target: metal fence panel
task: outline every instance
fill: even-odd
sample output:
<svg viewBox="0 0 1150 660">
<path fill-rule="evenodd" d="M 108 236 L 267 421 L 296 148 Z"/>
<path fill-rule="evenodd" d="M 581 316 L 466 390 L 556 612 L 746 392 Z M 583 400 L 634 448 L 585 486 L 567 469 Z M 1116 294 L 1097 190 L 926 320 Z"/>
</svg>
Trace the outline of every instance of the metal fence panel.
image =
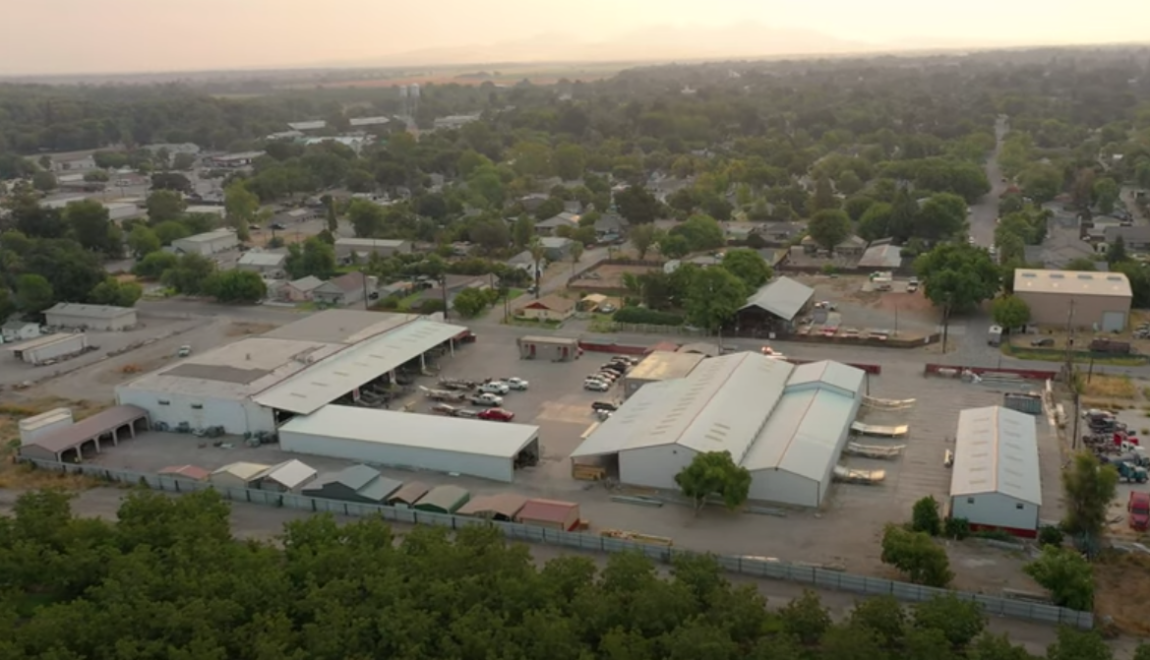
<svg viewBox="0 0 1150 660">
<path fill-rule="evenodd" d="M 637 551 L 657 561 L 670 563 L 677 556 L 693 554 L 691 551 L 600 536 L 508 522 L 500 522 L 387 506 L 313 498 L 297 494 L 237 488 L 220 487 L 204 482 L 187 481 L 166 476 L 105 468 L 97 465 L 61 463 L 20 457 L 21 461 L 41 469 L 70 474 L 81 474 L 108 481 L 134 485 L 143 482 L 150 488 L 165 492 L 183 493 L 213 488 L 226 500 L 356 517 L 382 516 L 386 520 L 404 524 L 426 524 L 458 529 L 462 527 L 491 524 L 509 539 L 611 553 Z M 829 570 L 777 560 L 767 561 L 745 557 L 720 556 L 716 559 L 725 570 L 754 577 L 782 580 L 865 595 L 892 595 L 902 601 L 922 602 L 940 595 L 951 594 L 980 604 L 988 614 L 1024 619 L 1043 623 L 1071 625 L 1083 629 L 1093 629 L 1094 619 L 1092 612 L 1081 612 L 1059 607 L 965 592 L 958 592 Z"/>
</svg>

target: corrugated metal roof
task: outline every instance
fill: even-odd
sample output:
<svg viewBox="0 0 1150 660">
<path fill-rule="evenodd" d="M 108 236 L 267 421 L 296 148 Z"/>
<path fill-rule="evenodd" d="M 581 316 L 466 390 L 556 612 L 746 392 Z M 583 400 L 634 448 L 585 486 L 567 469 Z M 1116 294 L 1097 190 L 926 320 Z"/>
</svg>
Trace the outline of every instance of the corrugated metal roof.
<svg viewBox="0 0 1150 660">
<path fill-rule="evenodd" d="M 293 489 L 303 484 L 317 474 L 315 469 L 298 460 L 293 459 L 271 467 L 255 478 L 262 480 L 270 480 L 289 490 Z"/>
<path fill-rule="evenodd" d="M 866 373 L 859 369 L 842 363 L 830 361 L 820 361 L 797 366 L 788 383 L 788 391 L 807 386 L 815 386 L 830 385 L 838 388 L 848 395 L 852 395 L 860 391 L 865 382 Z"/>
<path fill-rule="evenodd" d="M 829 466 L 837 462 L 841 450 L 839 443 L 852 422 L 856 411 L 855 399 L 841 393 L 835 388 L 803 389 L 786 392 L 780 400 L 770 419 L 759 434 L 751 450 L 743 461 L 742 466 L 751 471 L 778 469 L 814 480 L 822 480 Z"/>
<path fill-rule="evenodd" d="M 466 504 L 456 511 L 456 515 L 496 515 L 511 519 L 526 505 L 527 498 L 518 494 L 508 493 L 478 496 L 473 498 Z"/>
<path fill-rule="evenodd" d="M 211 477 L 226 475 L 234 476 L 246 482 L 251 480 L 261 473 L 269 469 L 269 465 L 246 462 L 235 462 L 219 468 L 211 473 Z"/>
<path fill-rule="evenodd" d="M 136 310 L 132 308 L 106 305 L 94 305 L 74 303 L 58 303 L 43 312 L 47 315 L 56 315 L 87 318 L 112 319 L 124 316 L 136 314 Z"/>
<path fill-rule="evenodd" d="M 762 287 L 748 299 L 748 303 L 741 308 L 757 307 L 785 320 L 792 320 L 807 302 L 814 298 L 814 289 L 788 277 L 780 277 L 774 281 Z"/>
<path fill-rule="evenodd" d="M 403 482 L 385 477 L 379 476 L 366 485 L 356 490 L 356 494 L 360 497 L 367 500 L 378 502 L 383 502 L 391 495 L 397 491 L 402 487 Z"/>
<path fill-rule="evenodd" d="M 668 350 L 656 350 L 646 357 L 626 375 L 626 379 L 635 381 L 650 380 L 655 381 L 682 378 L 688 376 L 708 356 L 695 353 L 684 353 L 674 352 L 678 347 Z"/>
<path fill-rule="evenodd" d="M 1021 501 L 1041 506 L 1042 500 L 1036 421 L 1031 415 L 998 406 L 961 410 L 957 431 L 951 487 L 951 497 L 991 493 L 1001 493 Z"/>
<path fill-rule="evenodd" d="M 234 231 L 226 229 L 221 229 L 195 235 L 176 240 L 193 243 L 205 243 L 227 238 L 234 238 L 238 239 Z"/>
<path fill-rule="evenodd" d="M 318 363 L 253 397 L 260 405 L 308 416 L 332 401 L 390 371 L 466 331 L 465 327 L 430 321 L 420 320 L 402 326 L 393 331 L 349 347 L 337 354 Z"/>
<path fill-rule="evenodd" d="M 308 484 L 305 490 L 310 491 L 319 490 L 329 484 L 338 483 L 353 491 L 357 491 L 367 485 L 380 476 L 380 472 L 372 467 L 360 464 L 352 466 L 338 472 L 321 475 L 315 480 Z"/>
<path fill-rule="evenodd" d="M 1027 292 L 1044 293 L 1058 293 L 1072 295 L 1089 295 L 1120 297 L 1132 297 L 1132 290 L 1129 280 L 1125 274 L 1118 272 L 1088 272 L 1030 269 L 1016 269 L 1014 277 L 1014 292 L 1018 294 Z"/>
<path fill-rule="evenodd" d="M 430 490 L 430 486 L 422 482 L 415 481 L 406 483 L 387 498 L 391 501 L 400 501 L 409 504 L 413 504 L 425 495 Z"/>
<path fill-rule="evenodd" d="M 523 520 L 546 521 L 561 523 L 565 523 L 571 510 L 580 508 L 577 503 L 563 501 L 543 499 L 528 499 L 515 518 Z"/>
<path fill-rule="evenodd" d="M 320 437 L 346 439 L 375 443 L 507 458 L 514 458 L 530 441 L 538 436 L 539 427 L 514 423 L 494 423 L 482 420 L 413 414 L 400 411 L 333 405 L 327 405 L 310 415 L 295 417 L 279 428 L 281 434 L 295 433 Z"/>
<path fill-rule="evenodd" d="M 208 479 L 211 473 L 207 470 L 194 465 L 186 464 L 187 465 L 165 467 L 158 471 L 158 474 L 176 477 L 183 477 L 197 481 L 204 481 Z"/>
<path fill-rule="evenodd" d="M 443 510 L 450 511 L 462 501 L 469 498 L 469 491 L 461 487 L 449 484 L 436 486 L 428 492 L 415 503 L 416 507 L 427 506 L 432 506 Z"/>
<path fill-rule="evenodd" d="M 262 252 L 249 251 L 242 256 L 238 263 L 244 265 L 274 267 L 281 265 L 286 261 L 287 255 L 282 253 Z"/>
<path fill-rule="evenodd" d="M 71 449 L 91 439 L 142 418 L 147 418 L 147 411 L 133 405 L 120 405 L 101 411 L 70 426 L 64 427 L 35 439 L 24 446 L 35 446 L 56 454 Z"/>
</svg>

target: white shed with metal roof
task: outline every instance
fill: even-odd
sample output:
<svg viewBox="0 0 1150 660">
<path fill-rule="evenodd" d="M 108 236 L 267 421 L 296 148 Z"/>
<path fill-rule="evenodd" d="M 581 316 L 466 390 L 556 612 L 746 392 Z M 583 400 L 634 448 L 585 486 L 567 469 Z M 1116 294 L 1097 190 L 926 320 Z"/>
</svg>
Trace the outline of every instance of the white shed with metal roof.
<svg viewBox="0 0 1150 660">
<path fill-rule="evenodd" d="M 513 481 L 516 466 L 537 464 L 540 455 L 537 426 L 415 414 L 398 411 L 334 405 L 326 405 L 310 415 L 293 418 L 279 429 L 280 448 L 290 452 L 350 460 L 370 465 L 412 468 L 479 477 L 508 483 Z"/>
<path fill-rule="evenodd" d="M 571 455 L 572 459 L 617 455 L 621 483 L 666 489 L 678 489 L 673 477 L 691 462 L 699 452 L 729 451 L 734 461 L 752 473 L 751 499 L 818 507 L 827 494 L 834 469 L 858 410 L 866 374 L 858 369 L 834 362 L 820 362 L 799 366 L 748 352 L 703 360 L 687 377 L 648 384 L 640 389 L 609 418 L 599 425 Z"/>
<path fill-rule="evenodd" d="M 1042 498 L 1039 456 L 1037 441 L 1037 424 L 1034 416 L 998 406 L 961 410 L 957 429 L 950 495 L 950 517 L 967 519 L 973 529 L 996 529 L 1031 538 L 1037 534 Z"/>
</svg>

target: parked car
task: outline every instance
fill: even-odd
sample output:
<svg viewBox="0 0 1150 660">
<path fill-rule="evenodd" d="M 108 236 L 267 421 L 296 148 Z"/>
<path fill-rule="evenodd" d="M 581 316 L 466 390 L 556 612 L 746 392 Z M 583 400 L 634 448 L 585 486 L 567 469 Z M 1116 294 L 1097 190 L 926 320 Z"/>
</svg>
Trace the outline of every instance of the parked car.
<svg viewBox="0 0 1150 660">
<path fill-rule="evenodd" d="M 458 409 L 451 405 L 443 403 L 432 405 L 431 412 L 434 414 L 438 414 L 448 416 L 456 416 Z"/>
<path fill-rule="evenodd" d="M 593 379 L 588 379 L 584 381 L 583 387 L 587 391 L 606 392 L 610 390 L 610 385 L 604 381 Z"/>
<path fill-rule="evenodd" d="M 614 412 L 618 410 L 618 406 L 612 403 L 603 401 L 596 401 L 591 404 L 592 410 L 597 411 L 603 411 Z"/>
<path fill-rule="evenodd" d="M 1130 492 L 1127 508 L 1128 512 L 1128 524 L 1131 529 L 1138 531 L 1146 531 L 1150 525 L 1150 493 L 1135 491 Z"/>
<path fill-rule="evenodd" d="M 503 398 L 492 393 L 488 392 L 484 392 L 471 397 L 471 403 L 475 405 L 487 407 L 500 407 L 503 403 Z"/>
<path fill-rule="evenodd" d="M 473 419 L 478 417 L 479 413 L 483 411 L 467 408 L 461 408 L 457 409 L 454 416 L 462 418 L 469 418 Z"/>
<path fill-rule="evenodd" d="M 605 364 L 600 367 L 601 370 L 607 370 L 614 371 L 620 374 L 627 372 L 629 367 L 621 363 L 610 362 Z"/>
<path fill-rule="evenodd" d="M 481 393 L 488 393 L 498 395 L 505 395 L 510 391 L 510 387 L 505 383 L 501 381 L 489 381 L 480 385 L 478 389 Z"/>
<path fill-rule="evenodd" d="M 479 412 L 477 416 L 479 419 L 491 421 L 511 422 L 514 418 L 514 413 L 502 408 L 490 408 Z"/>
<path fill-rule="evenodd" d="M 274 230 L 285 230 L 288 228 L 282 223 L 277 223 L 279 222 L 271 224 L 271 228 Z"/>
<path fill-rule="evenodd" d="M 907 292 L 910 293 L 914 293 L 918 290 L 919 286 L 919 282 L 917 278 L 912 278 L 908 281 Z"/>
<path fill-rule="evenodd" d="M 516 377 L 513 377 L 502 380 L 508 386 L 510 390 L 521 391 L 526 391 L 529 387 L 529 381 Z"/>
<path fill-rule="evenodd" d="M 609 303 L 605 303 L 599 307 L 598 312 L 605 314 L 610 314 L 616 311 L 616 307 Z"/>
</svg>

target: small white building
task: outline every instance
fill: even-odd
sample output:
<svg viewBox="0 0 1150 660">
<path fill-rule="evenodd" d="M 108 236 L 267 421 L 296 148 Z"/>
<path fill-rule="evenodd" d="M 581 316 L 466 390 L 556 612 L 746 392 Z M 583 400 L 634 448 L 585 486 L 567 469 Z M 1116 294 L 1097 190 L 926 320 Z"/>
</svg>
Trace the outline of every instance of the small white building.
<svg viewBox="0 0 1150 660">
<path fill-rule="evenodd" d="M 344 261 L 349 260 L 353 254 L 361 260 L 366 260 L 373 253 L 385 258 L 398 254 L 409 254 L 413 252 L 413 245 L 410 241 L 402 240 L 361 238 L 339 238 L 334 245 L 337 259 Z"/>
<path fill-rule="evenodd" d="M 57 328 L 103 331 L 124 331 L 138 325 L 137 311 L 133 308 L 104 305 L 94 305 L 74 303 L 58 303 L 45 311 L 46 325 Z"/>
<path fill-rule="evenodd" d="M 253 251 L 243 254 L 237 263 L 237 269 L 257 273 L 264 277 L 275 279 L 282 277 L 287 258 L 286 253 Z"/>
<path fill-rule="evenodd" d="M 271 467 L 266 465 L 247 462 L 236 462 L 224 466 L 212 472 L 209 478 L 209 483 L 214 486 L 224 488 L 234 488 L 247 489 L 252 487 L 259 476 L 265 473 Z"/>
<path fill-rule="evenodd" d="M 187 254 L 198 254 L 207 256 L 238 248 L 240 242 L 235 232 L 227 229 L 221 229 L 175 240 L 170 244 L 176 252 Z"/>
<path fill-rule="evenodd" d="M 44 413 L 20 420 L 19 425 L 21 446 L 31 443 L 37 439 L 59 429 L 73 425 L 74 419 L 71 410 L 67 408 L 57 408 Z"/>
<path fill-rule="evenodd" d="M 950 494 L 949 517 L 966 519 L 974 530 L 1001 530 L 1021 537 L 1032 538 L 1037 535 L 1042 497 L 1036 422 L 1035 416 L 998 406 L 961 410 L 956 437 Z"/>
<path fill-rule="evenodd" d="M 83 353 L 87 350 L 88 344 L 86 335 L 82 333 L 56 333 L 13 345 L 10 350 L 15 358 L 28 364 L 37 365 L 47 364 Z"/>
<path fill-rule="evenodd" d="M 41 326 L 37 323 L 14 320 L 6 323 L 0 326 L 0 338 L 5 343 L 11 343 L 29 340 L 41 336 Z"/>
<path fill-rule="evenodd" d="M 494 423 L 478 420 L 413 414 L 397 411 L 335 405 L 326 405 L 310 415 L 294 417 L 279 429 L 280 448 L 285 451 L 350 460 L 368 464 L 412 468 L 473 476 L 509 483 L 513 481 L 516 464 L 533 464 L 539 460 L 538 432 L 540 427 L 513 423 Z"/>
</svg>

